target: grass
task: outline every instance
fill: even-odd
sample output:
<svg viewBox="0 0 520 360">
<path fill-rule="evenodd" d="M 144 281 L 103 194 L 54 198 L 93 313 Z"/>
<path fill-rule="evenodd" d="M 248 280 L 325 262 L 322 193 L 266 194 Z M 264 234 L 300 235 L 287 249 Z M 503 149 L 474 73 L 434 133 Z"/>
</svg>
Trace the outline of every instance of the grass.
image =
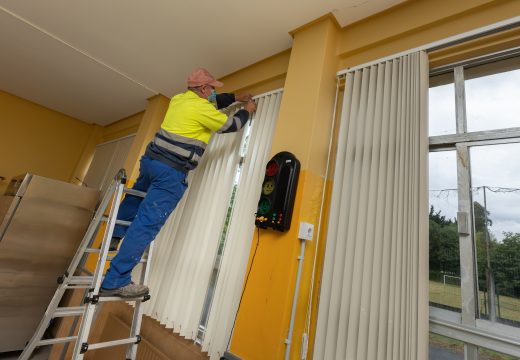
<svg viewBox="0 0 520 360">
<path fill-rule="evenodd" d="M 460 287 L 455 285 L 447 284 L 441 282 L 429 281 L 429 289 L 430 293 L 429 298 L 430 302 L 446 305 L 455 308 L 461 308 L 461 302 Z M 503 296 L 499 296 L 500 314 L 501 318 L 513 320 L 520 322 L 520 299 Z M 430 343 L 457 352 L 463 353 L 463 342 L 435 334 L 430 334 Z M 480 360 L 516 360 L 517 358 L 486 349 L 479 349 Z M 481 313 L 485 313 L 485 293 L 479 290 Z"/>
<path fill-rule="evenodd" d="M 429 301 L 435 303 L 445 305 L 456 308 L 461 308 L 461 304 L 460 287 L 455 285 L 445 284 L 441 282 L 429 281 Z"/>
<path fill-rule="evenodd" d="M 429 297 L 430 301 L 436 303 L 456 308 L 461 308 L 461 304 L 460 287 L 455 285 L 448 284 L 444 284 L 441 282 L 430 281 L 429 285 L 430 293 Z M 504 296 L 499 296 L 497 306 L 498 307 L 497 311 L 501 318 L 518 321 L 520 322 L 520 299 Z M 483 291 L 479 291 L 480 303 L 480 310 L 481 314 L 486 314 L 485 303 L 485 294 Z"/>
</svg>

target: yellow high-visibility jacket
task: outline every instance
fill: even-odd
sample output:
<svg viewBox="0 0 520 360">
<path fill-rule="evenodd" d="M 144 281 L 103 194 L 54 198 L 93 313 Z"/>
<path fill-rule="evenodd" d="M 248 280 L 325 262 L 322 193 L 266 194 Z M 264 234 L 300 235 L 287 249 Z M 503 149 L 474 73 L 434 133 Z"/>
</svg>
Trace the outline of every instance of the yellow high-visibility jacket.
<svg viewBox="0 0 520 360">
<path fill-rule="evenodd" d="M 186 172 L 195 168 L 204 152 L 213 132 L 222 133 L 235 132 L 241 129 L 249 118 L 249 113 L 243 109 L 239 110 L 232 115 L 228 116 L 218 110 L 232 104 L 235 100 L 234 94 L 217 94 L 217 107 L 206 99 L 199 96 L 193 91 L 189 90 L 175 96 L 171 100 L 163 122 L 160 129 L 146 149 L 145 156 L 161 161 L 181 171 Z"/>
</svg>

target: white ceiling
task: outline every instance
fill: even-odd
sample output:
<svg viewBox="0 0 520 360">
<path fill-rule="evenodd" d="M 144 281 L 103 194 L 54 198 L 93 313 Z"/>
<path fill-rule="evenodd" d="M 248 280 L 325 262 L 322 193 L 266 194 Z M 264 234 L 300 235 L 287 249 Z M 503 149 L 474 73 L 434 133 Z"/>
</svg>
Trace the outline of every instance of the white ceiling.
<svg viewBox="0 0 520 360">
<path fill-rule="evenodd" d="M 404 1 L 400 0 L 266 0 L 259 1 L 227 0 L 214 1 L 146 0 L 0 0 L 0 89 L 87 122 L 105 125 L 143 110 L 146 105 L 146 99 L 158 93 L 170 96 L 184 89 L 186 77 L 194 67 L 206 67 L 218 78 L 291 47 L 291 38 L 288 32 L 329 12 L 334 13 L 341 27 Z"/>
</svg>

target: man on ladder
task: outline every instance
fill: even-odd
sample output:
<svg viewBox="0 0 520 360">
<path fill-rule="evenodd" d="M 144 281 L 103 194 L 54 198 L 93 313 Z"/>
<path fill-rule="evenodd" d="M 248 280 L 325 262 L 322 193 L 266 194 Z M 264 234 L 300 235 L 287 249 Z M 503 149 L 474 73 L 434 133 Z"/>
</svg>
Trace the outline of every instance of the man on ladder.
<svg viewBox="0 0 520 360">
<path fill-rule="evenodd" d="M 187 79 L 188 90 L 172 98 L 161 127 L 149 145 L 140 161 L 140 174 L 132 189 L 147 193 L 145 199 L 127 194 L 121 205 L 117 220 L 132 221 L 129 227 L 117 225 L 114 231 L 112 248 L 116 247 L 119 240 L 124 237 L 123 241 L 118 253 L 112 260 L 100 290 L 100 296 L 110 296 L 131 297 L 142 296 L 148 292 L 148 286 L 131 283 L 131 271 L 139 262 L 145 249 L 155 238 L 161 228 L 182 197 L 187 187 L 187 173 L 196 167 L 213 132 L 222 133 L 236 132 L 242 128 L 256 108 L 250 94 L 217 94 L 215 88 L 224 85 L 218 81 L 205 69 L 199 68 L 192 72 Z M 235 101 L 243 102 L 245 107 L 229 117 L 217 110 L 229 106 Z"/>
<path fill-rule="evenodd" d="M 136 360 L 137 346 L 141 339 L 139 334 L 142 314 L 142 302 L 150 298 L 146 284 L 152 252 L 152 242 L 163 225 L 181 198 L 187 186 L 186 178 L 188 172 L 197 166 L 212 133 L 216 132 L 223 133 L 239 131 L 257 108 L 250 94 L 216 94 L 215 87 L 223 86 L 206 69 L 196 69 L 188 78 L 188 90 L 172 98 L 163 123 L 141 159 L 140 175 L 132 189 L 125 188 L 126 174 L 121 170 L 100 203 L 77 252 L 64 275 L 58 278 L 59 285 L 35 333 L 25 348 L 19 359 L 28 360 L 36 347 L 76 341 L 72 358 L 81 360 L 86 351 L 121 345 L 131 345 L 127 351 L 127 359 Z M 122 297 L 126 301 L 135 301 L 135 305 L 130 337 L 122 339 L 92 344 L 87 343 L 97 304 L 108 301 L 120 301 Z M 42 339 L 51 319 L 66 316 L 81 317 L 78 335 L 52 339 Z M 86 295 L 82 306 L 68 307 L 58 307 L 66 290 L 86 288 Z M 81 271 L 88 272 L 82 267 L 89 253 L 99 253 L 96 270 L 88 276 L 80 276 Z M 110 259 L 109 250 L 110 236 L 116 248 L 118 240 L 125 237 L 102 282 L 102 275 L 106 262 Z M 100 250 L 92 247 L 97 229 L 104 220 L 107 224 Z M 229 116 L 216 110 L 229 106 L 235 101 L 244 102 L 244 108 Z M 139 284 L 131 282 L 131 271 L 139 262 L 143 263 Z M 109 216 L 103 216 L 113 198 Z M 148 247 L 146 259 L 140 260 Z M 123 192 L 127 196 L 121 203 Z"/>
</svg>

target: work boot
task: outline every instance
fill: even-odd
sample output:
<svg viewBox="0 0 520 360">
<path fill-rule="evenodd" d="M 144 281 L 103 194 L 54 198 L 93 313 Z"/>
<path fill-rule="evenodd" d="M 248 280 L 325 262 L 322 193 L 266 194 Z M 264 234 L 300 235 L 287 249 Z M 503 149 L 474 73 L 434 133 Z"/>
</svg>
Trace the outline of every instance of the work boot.
<svg viewBox="0 0 520 360">
<path fill-rule="evenodd" d="M 100 288 L 99 296 L 104 297 L 112 297 L 131 298 L 140 297 L 145 295 L 149 293 L 149 288 L 145 285 L 131 283 L 119 288 L 112 289 L 108 289 Z"/>
</svg>

